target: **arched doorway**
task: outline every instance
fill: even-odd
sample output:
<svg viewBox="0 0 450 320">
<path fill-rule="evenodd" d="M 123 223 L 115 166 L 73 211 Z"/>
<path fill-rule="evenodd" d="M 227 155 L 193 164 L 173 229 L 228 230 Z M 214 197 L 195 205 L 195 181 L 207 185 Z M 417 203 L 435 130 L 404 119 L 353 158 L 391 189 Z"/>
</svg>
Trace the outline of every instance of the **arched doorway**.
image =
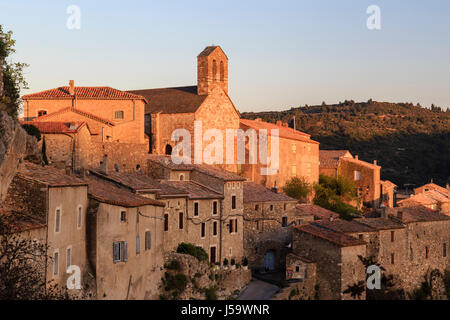
<svg viewBox="0 0 450 320">
<path fill-rule="evenodd" d="M 270 271 L 276 270 L 275 269 L 275 252 L 272 250 L 270 250 L 266 252 L 264 260 L 264 266 L 265 270 Z"/>
<path fill-rule="evenodd" d="M 172 146 L 169 144 L 167 144 L 165 148 L 165 154 L 167 155 L 171 155 L 172 153 Z"/>
</svg>

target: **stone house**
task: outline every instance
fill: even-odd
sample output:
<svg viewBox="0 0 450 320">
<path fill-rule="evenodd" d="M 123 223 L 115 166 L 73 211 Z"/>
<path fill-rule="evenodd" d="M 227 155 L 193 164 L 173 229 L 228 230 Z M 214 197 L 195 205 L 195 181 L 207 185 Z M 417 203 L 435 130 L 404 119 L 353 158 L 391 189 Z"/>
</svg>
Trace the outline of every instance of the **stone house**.
<svg viewBox="0 0 450 320">
<path fill-rule="evenodd" d="M 38 146 L 41 151 L 43 142 L 45 139 L 46 149 L 46 153 L 49 164 L 60 169 L 64 169 L 68 166 L 77 170 L 87 167 L 88 162 L 89 160 L 84 151 L 90 149 L 90 137 L 92 133 L 89 128 L 86 122 L 38 122 L 21 122 L 22 125 L 26 125 L 30 124 L 38 128 L 41 134 L 41 139 L 38 143 Z"/>
<path fill-rule="evenodd" d="M 272 166 L 265 164 L 260 160 L 257 164 L 252 164 L 247 162 L 238 168 L 241 175 L 252 181 L 270 188 L 281 188 L 294 177 L 304 178 L 311 186 L 319 182 L 319 143 L 311 139 L 310 135 L 301 132 L 288 127 L 286 123 L 279 122 L 275 124 L 264 122 L 259 119 L 254 120 L 240 119 L 241 129 L 247 132 L 251 129 L 256 131 L 257 137 L 253 142 L 255 146 L 260 144 L 260 134 L 261 130 L 266 130 L 268 135 L 267 150 L 269 157 L 272 157 L 271 153 L 272 137 L 272 130 L 278 130 L 279 140 L 279 166 L 278 170 L 269 174 L 264 173 L 264 169 Z M 251 143 L 251 138 L 249 138 L 250 142 L 246 142 L 246 159 L 250 159 Z M 308 200 L 313 200 L 311 195 Z"/>
<path fill-rule="evenodd" d="M 436 210 L 443 214 L 450 216 L 450 187 L 444 188 L 433 183 L 430 183 L 426 185 L 415 189 L 414 194 L 408 198 L 398 202 L 398 206 L 403 207 L 412 207 L 420 205 L 428 208 L 432 210 Z"/>
<path fill-rule="evenodd" d="M 335 177 L 341 176 L 345 177 L 349 180 L 354 182 L 358 192 L 358 197 L 362 203 L 351 203 L 357 206 L 364 205 L 369 207 L 378 208 L 382 202 L 386 205 L 393 205 L 393 188 L 382 191 L 380 176 L 381 171 L 381 167 L 377 165 L 377 161 L 370 163 L 360 160 L 357 155 L 354 158 L 348 150 L 320 150 L 320 174 Z"/>
<path fill-rule="evenodd" d="M 365 269 L 358 256 L 366 256 L 366 242 L 357 238 L 352 237 L 346 234 L 312 224 L 295 226 L 293 232 L 293 253 L 298 256 L 309 261 L 316 263 L 316 279 L 318 300 L 345 300 L 352 299 L 350 295 L 343 293 L 348 287 L 365 280 Z M 365 299 L 364 293 L 361 299 Z"/>
<path fill-rule="evenodd" d="M 244 248 L 245 256 L 248 257 L 250 268 L 254 270 L 274 270 L 284 267 L 286 256 L 289 251 L 289 246 L 292 241 L 292 237 L 291 226 L 297 224 L 296 205 L 298 200 L 273 191 L 261 185 L 251 182 L 244 182 L 244 195 L 243 199 L 244 207 Z"/>
<path fill-rule="evenodd" d="M 153 178 L 158 179 L 160 183 L 188 194 L 186 206 L 186 217 L 185 236 L 174 240 L 174 245 L 183 242 L 189 242 L 203 247 L 210 257 L 211 262 L 222 264 L 226 258 L 230 263 L 233 258 L 237 264 L 241 262 L 244 254 L 243 249 L 243 185 L 244 178 L 240 176 L 206 164 L 196 165 L 174 164 L 169 156 L 149 155 L 148 175 Z"/>
<path fill-rule="evenodd" d="M 45 231 L 44 244 L 48 246 L 48 256 L 52 257 L 52 261 L 46 272 L 46 281 L 52 280 L 60 286 L 65 286 L 69 275 L 66 271 L 69 266 L 74 265 L 80 268 L 82 279 L 87 280 L 88 265 L 86 255 L 86 225 L 85 216 L 88 205 L 87 182 L 58 170 L 29 163 L 24 163 L 19 169 L 8 190 L 7 196 L 3 203 L 4 207 L 37 220 L 46 226 Z"/>
<path fill-rule="evenodd" d="M 75 86 L 74 81 L 70 81 L 69 86 L 61 87 L 23 96 L 25 121 L 32 121 L 34 125 L 43 128 L 47 128 L 52 125 L 38 124 L 42 122 L 63 123 L 87 123 L 89 130 L 89 136 L 83 135 L 83 148 L 72 148 L 73 157 L 71 165 L 73 170 L 77 171 L 81 168 L 97 167 L 105 154 L 110 157 L 111 170 L 115 164 L 123 170 L 132 171 L 138 168 L 145 168 L 146 163 L 145 158 L 149 150 L 149 139 L 144 130 L 144 112 L 146 101 L 143 97 L 108 87 L 81 87 Z M 68 136 L 64 138 L 59 135 L 51 140 L 57 140 L 58 149 L 71 150 L 73 141 Z M 67 157 L 58 150 L 54 152 L 54 156 L 61 156 L 61 160 L 55 157 L 54 161 L 61 162 L 66 161 Z"/>
<path fill-rule="evenodd" d="M 163 213 L 164 203 L 137 195 L 128 190 L 118 187 L 112 183 L 92 177 L 86 180 L 89 184 L 89 208 L 86 219 L 88 223 L 87 236 L 87 244 L 88 260 L 96 281 L 97 299 L 119 299 L 123 300 L 134 299 L 156 299 L 160 296 L 158 287 L 161 278 L 164 263 L 163 246 Z"/>
</svg>

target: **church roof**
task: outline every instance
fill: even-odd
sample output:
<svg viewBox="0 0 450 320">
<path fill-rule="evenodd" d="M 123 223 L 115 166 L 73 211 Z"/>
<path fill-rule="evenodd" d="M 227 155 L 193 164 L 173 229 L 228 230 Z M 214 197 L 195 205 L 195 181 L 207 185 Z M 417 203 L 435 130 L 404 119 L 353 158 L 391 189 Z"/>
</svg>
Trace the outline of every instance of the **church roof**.
<svg viewBox="0 0 450 320">
<path fill-rule="evenodd" d="M 146 89 L 129 91 L 130 93 L 143 96 L 148 102 L 145 109 L 145 114 L 152 113 L 176 114 L 178 113 L 195 113 L 205 100 L 207 98 L 206 94 L 201 96 L 197 94 L 197 86 L 189 86 L 185 87 L 164 88 L 156 89 Z"/>
<path fill-rule="evenodd" d="M 197 56 L 200 57 L 206 57 L 213 53 L 216 49 L 220 49 L 224 55 L 228 58 L 225 53 L 220 46 L 208 46 Z"/>
</svg>

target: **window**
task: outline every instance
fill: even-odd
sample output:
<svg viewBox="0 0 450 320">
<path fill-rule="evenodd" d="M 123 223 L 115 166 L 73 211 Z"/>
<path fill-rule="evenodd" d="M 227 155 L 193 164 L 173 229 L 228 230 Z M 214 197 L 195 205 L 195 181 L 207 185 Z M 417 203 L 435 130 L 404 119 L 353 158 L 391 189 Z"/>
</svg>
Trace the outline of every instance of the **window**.
<svg viewBox="0 0 450 320">
<path fill-rule="evenodd" d="M 359 236 L 359 240 L 364 240 L 363 234 L 360 234 Z"/>
<path fill-rule="evenodd" d="M 201 238 L 205 238 L 206 234 L 205 229 L 206 231 L 206 225 L 207 224 L 203 223 L 201 225 Z"/>
<path fill-rule="evenodd" d="M 136 254 L 140 254 L 140 237 L 138 234 L 136 237 Z"/>
<path fill-rule="evenodd" d="M 300 267 L 298 266 L 296 266 L 296 272 L 297 274 L 300 270 Z"/>
<path fill-rule="evenodd" d="M 293 165 L 292 168 L 292 176 L 295 177 L 297 176 L 297 169 L 296 165 Z"/>
<path fill-rule="evenodd" d="M 296 143 L 292 143 L 292 152 L 295 154 L 297 150 L 297 147 Z"/>
<path fill-rule="evenodd" d="M 429 257 L 429 247 L 428 246 L 426 247 L 425 248 L 426 257 L 424 258 L 428 259 Z"/>
<path fill-rule="evenodd" d="M 233 210 L 236 209 L 236 197 L 234 194 L 232 197 L 232 208 Z"/>
<path fill-rule="evenodd" d="M 115 114 L 115 119 L 124 119 L 124 111 L 116 111 Z"/>
<path fill-rule="evenodd" d="M 61 209 L 57 208 L 59 209 L 56 209 L 55 216 L 55 232 L 58 233 L 60 232 L 61 224 Z"/>
<path fill-rule="evenodd" d="M 447 244 L 445 243 L 443 243 L 443 257 L 447 257 Z"/>
<path fill-rule="evenodd" d="M 43 116 L 47 114 L 47 111 L 43 110 L 39 110 L 37 114 L 38 118 L 39 117 Z"/>
<path fill-rule="evenodd" d="M 237 219 L 230 219 L 229 226 L 229 232 L 232 233 L 237 233 Z"/>
<path fill-rule="evenodd" d="M 212 213 L 213 215 L 217 215 L 218 211 L 218 203 L 217 201 L 213 201 L 212 208 Z"/>
<path fill-rule="evenodd" d="M 146 231 L 145 234 L 145 250 L 150 250 L 151 248 L 151 231 Z"/>
<path fill-rule="evenodd" d="M 68 247 L 66 250 L 66 269 L 67 269 L 72 265 L 71 262 L 72 251 L 72 247 Z"/>
<path fill-rule="evenodd" d="M 259 230 L 260 228 L 260 224 L 258 219 L 256 222 L 256 229 Z"/>
<path fill-rule="evenodd" d="M 270 208 L 269 206 L 270 211 L 274 211 L 274 205 L 270 205 Z"/>
<path fill-rule="evenodd" d="M 354 180 L 356 181 L 360 181 L 361 177 L 361 172 L 359 171 L 354 171 Z"/>
<path fill-rule="evenodd" d="M 168 231 L 169 229 L 169 227 L 168 214 L 165 214 L 164 217 L 164 231 Z"/>
<path fill-rule="evenodd" d="M 217 64 L 216 60 L 213 60 L 213 80 L 217 80 Z"/>
<path fill-rule="evenodd" d="M 121 241 L 123 242 L 114 242 L 113 245 L 113 261 L 114 263 L 121 262 L 126 262 L 127 260 L 127 242 L 125 241 Z"/>
<path fill-rule="evenodd" d="M 179 179 L 180 181 L 184 181 L 185 179 L 185 174 L 179 174 Z"/>
<path fill-rule="evenodd" d="M 258 211 L 259 209 L 259 205 L 255 205 L 255 211 Z"/>
<path fill-rule="evenodd" d="M 223 82 L 224 82 L 225 78 L 225 75 L 224 64 L 222 60 L 220 63 L 220 81 Z"/>
<path fill-rule="evenodd" d="M 287 209 L 287 204 L 284 204 L 284 211 L 288 210 Z"/>
<path fill-rule="evenodd" d="M 395 240 L 395 232 L 393 231 L 391 231 L 391 242 L 394 242 Z"/>
<path fill-rule="evenodd" d="M 218 232 L 217 227 L 217 221 L 213 221 L 213 236 L 217 236 Z"/>
<path fill-rule="evenodd" d="M 288 225 L 288 217 L 282 217 L 282 227 L 287 227 Z"/>
<path fill-rule="evenodd" d="M 126 211 L 121 211 L 120 217 L 120 221 L 122 222 L 126 222 Z"/>
<path fill-rule="evenodd" d="M 393 252 L 391 255 L 391 264 L 394 265 L 395 263 L 395 255 Z"/>
<path fill-rule="evenodd" d="M 78 207 L 77 224 L 77 228 L 80 229 L 81 229 L 82 225 L 82 213 L 83 209 L 81 205 Z"/>
<path fill-rule="evenodd" d="M 297 225 L 302 225 L 303 223 L 303 219 L 299 219 L 298 221 L 297 219 Z"/>
<path fill-rule="evenodd" d="M 194 216 L 197 217 L 199 216 L 199 204 L 200 203 L 196 202 L 194 204 Z"/>
<path fill-rule="evenodd" d="M 59 252 L 57 251 L 55 251 L 53 257 L 54 261 L 53 259 L 53 270 L 54 272 L 53 271 L 54 276 L 57 276 L 59 273 Z"/>
<path fill-rule="evenodd" d="M 183 224 L 184 220 L 183 222 L 183 212 L 179 212 L 179 228 L 180 230 L 183 229 L 184 225 Z"/>
</svg>

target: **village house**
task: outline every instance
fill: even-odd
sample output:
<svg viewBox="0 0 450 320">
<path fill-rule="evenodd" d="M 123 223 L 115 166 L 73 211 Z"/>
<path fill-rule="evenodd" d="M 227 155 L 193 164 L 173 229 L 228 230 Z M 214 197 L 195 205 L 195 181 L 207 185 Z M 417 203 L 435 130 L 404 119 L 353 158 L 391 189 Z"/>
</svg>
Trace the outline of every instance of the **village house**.
<svg viewBox="0 0 450 320">
<path fill-rule="evenodd" d="M 372 164 L 361 160 L 357 155 L 353 157 L 349 151 L 345 150 L 320 150 L 320 174 L 335 177 L 342 176 L 353 182 L 356 186 L 361 203 L 352 203 L 352 205 L 360 206 L 363 205 L 373 208 L 379 208 L 381 204 L 389 207 L 393 207 L 395 202 L 394 197 L 395 185 L 391 183 L 381 181 L 380 176 L 381 169 L 376 160 Z"/>
<path fill-rule="evenodd" d="M 245 179 L 240 176 L 209 165 L 188 165 L 182 164 L 178 165 L 172 162 L 171 157 L 155 155 L 149 156 L 148 175 L 153 178 L 159 180 L 161 184 L 169 186 L 188 194 L 185 214 L 186 225 L 182 227 L 185 231 L 180 238 L 175 238 L 171 241 L 173 245 L 183 242 L 188 242 L 203 247 L 213 263 L 222 264 L 225 259 L 229 262 L 241 263 L 244 256 L 243 243 L 243 183 Z M 172 236 L 169 227 L 174 222 L 168 222 L 167 233 Z M 172 220 L 178 221 L 175 214 Z M 167 213 L 167 218 L 171 217 Z"/>
<path fill-rule="evenodd" d="M 52 261 L 46 271 L 46 281 L 52 281 L 59 286 L 65 286 L 69 275 L 66 271 L 70 265 L 74 265 L 80 268 L 82 279 L 87 280 L 88 267 L 86 255 L 86 223 L 85 218 L 88 205 L 87 182 L 58 170 L 29 163 L 23 163 L 9 187 L 7 196 L 3 203 L 4 207 L 10 211 L 17 212 L 33 219 L 46 226 L 43 244 L 48 246 L 48 256 L 52 257 Z M 42 230 L 38 229 L 39 236 L 33 235 L 34 239 L 42 239 Z"/>
<path fill-rule="evenodd" d="M 163 217 L 164 203 L 159 201 L 137 195 L 128 190 L 118 187 L 114 184 L 101 179 L 91 177 L 86 180 L 89 184 L 89 209 L 87 215 L 87 243 L 88 261 L 96 280 L 96 293 L 97 299 L 119 300 L 150 299 L 157 299 L 159 295 L 159 285 L 163 272 L 164 259 L 163 252 Z"/>
<path fill-rule="evenodd" d="M 398 204 L 399 207 L 414 207 L 420 205 L 439 212 L 446 215 L 450 216 L 450 187 L 444 188 L 432 183 L 426 185 L 415 189 L 414 191 L 414 195 L 406 199 L 399 201 Z"/>
<path fill-rule="evenodd" d="M 144 130 L 144 112 L 146 101 L 143 97 L 108 87 L 78 87 L 72 79 L 68 86 L 56 88 L 23 96 L 24 106 L 24 121 L 44 130 L 47 135 L 52 134 L 51 140 L 52 148 L 48 150 L 55 162 L 69 162 L 73 170 L 77 171 L 81 168 L 97 167 L 105 154 L 109 155 L 111 170 L 114 165 L 130 172 L 146 166 L 145 158 L 149 150 L 149 139 Z M 86 123 L 90 134 L 75 132 L 73 128 L 68 133 L 64 123 Z M 70 137 L 76 137 L 80 144 L 79 148 L 74 147 L 74 141 Z M 50 122 L 54 124 L 40 124 L 43 122 Z M 69 160 L 67 150 L 71 151 Z"/>
<path fill-rule="evenodd" d="M 244 252 L 249 261 L 249 265 L 252 270 L 271 270 L 279 269 L 285 265 L 286 256 L 289 251 L 289 246 L 292 241 L 292 233 L 291 226 L 297 224 L 296 206 L 298 200 L 289 197 L 252 182 L 244 182 Z"/>
<path fill-rule="evenodd" d="M 297 225 L 303 224 L 317 220 L 331 220 L 339 218 L 339 214 L 335 212 L 326 209 L 314 204 L 296 204 L 296 214 L 299 219 L 297 221 Z"/>
<path fill-rule="evenodd" d="M 280 121 L 275 124 L 264 122 L 259 119 L 254 120 L 240 119 L 241 128 L 245 131 L 252 129 L 258 132 L 266 130 L 268 137 L 268 142 L 267 151 L 270 161 L 274 161 L 273 154 L 271 154 L 272 138 L 273 137 L 272 130 L 278 130 L 279 143 L 278 166 L 277 171 L 266 174 L 264 172 L 264 168 L 272 168 L 274 164 L 265 164 L 260 161 L 256 164 L 252 164 L 248 161 L 238 168 L 241 175 L 252 181 L 270 188 L 281 188 L 293 178 L 302 178 L 311 185 L 318 183 L 319 179 L 319 143 L 311 139 L 310 135 L 301 132 L 288 127 L 287 123 L 283 123 Z M 251 136 L 246 144 L 246 159 L 250 159 L 250 155 L 252 151 Z M 253 142 L 256 147 L 260 144 L 260 135 Z M 308 200 L 312 200 L 311 195 Z"/>
</svg>

